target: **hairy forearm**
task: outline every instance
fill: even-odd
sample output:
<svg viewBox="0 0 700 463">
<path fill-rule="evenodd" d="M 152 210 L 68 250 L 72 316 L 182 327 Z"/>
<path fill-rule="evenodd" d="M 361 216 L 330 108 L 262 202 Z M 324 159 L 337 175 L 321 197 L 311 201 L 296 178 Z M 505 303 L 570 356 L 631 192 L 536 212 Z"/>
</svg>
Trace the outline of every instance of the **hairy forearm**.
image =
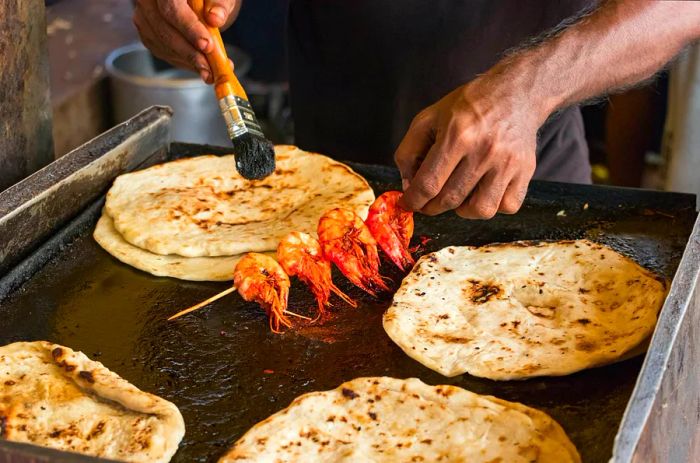
<svg viewBox="0 0 700 463">
<path fill-rule="evenodd" d="M 700 38 L 700 2 L 676 1 L 611 0 L 603 2 L 591 13 L 553 36 L 508 56 L 487 73 L 514 82 L 527 93 L 542 122 L 552 113 L 559 109 L 647 79 L 671 60 L 687 45 Z"/>
</svg>

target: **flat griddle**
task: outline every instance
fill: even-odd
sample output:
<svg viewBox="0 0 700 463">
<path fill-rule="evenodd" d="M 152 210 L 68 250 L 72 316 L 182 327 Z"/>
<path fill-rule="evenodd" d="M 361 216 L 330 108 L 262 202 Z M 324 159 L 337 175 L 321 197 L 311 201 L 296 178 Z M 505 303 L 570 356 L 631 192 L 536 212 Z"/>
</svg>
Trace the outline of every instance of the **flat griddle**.
<svg viewBox="0 0 700 463">
<path fill-rule="evenodd" d="M 564 427 L 586 462 L 605 462 L 611 458 L 614 439 L 642 367 L 643 356 L 563 377 L 497 382 L 464 375 L 446 379 L 409 358 L 388 338 L 381 326 L 381 315 L 390 303 L 390 294 L 374 299 L 355 289 L 337 273 L 334 278 L 339 287 L 360 302 L 355 310 L 339 302 L 332 318 L 323 324 L 308 325 L 277 335 L 270 332 L 264 311 L 234 294 L 171 323 L 165 318 L 228 287 L 229 283 L 199 283 L 152 276 L 122 264 L 100 248 L 91 235 L 104 199 L 99 196 L 86 204 L 72 220 L 51 233 L 49 239 L 11 268 L 0 282 L 0 345 L 18 341 L 47 340 L 82 351 L 138 387 L 174 402 L 183 414 L 188 429 L 173 462 L 214 461 L 251 426 L 283 408 L 302 393 L 338 387 L 341 382 L 364 376 L 417 377 L 429 384 L 453 384 L 478 393 L 524 403 L 548 413 Z M 695 196 L 626 189 L 539 182 L 533 182 L 523 209 L 514 216 L 499 216 L 489 221 L 467 221 L 449 213 L 436 217 L 416 216 L 415 241 L 428 237 L 422 252 L 430 252 L 449 245 L 477 245 L 518 240 L 552 240 L 586 238 L 606 244 L 669 280 L 674 277 L 695 222 Z M 396 170 L 378 166 L 353 165 L 371 184 L 376 193 L 399 188 Z M 226 150 L 207 146 L 172 144 L 144 164 Z M 299 313 L 309 313 L 315 302 L 304 286 L 294 280 L 288 306 Z M 399 285 L 402 275 L 386 264 L 381 270 Z"/>
</svg>

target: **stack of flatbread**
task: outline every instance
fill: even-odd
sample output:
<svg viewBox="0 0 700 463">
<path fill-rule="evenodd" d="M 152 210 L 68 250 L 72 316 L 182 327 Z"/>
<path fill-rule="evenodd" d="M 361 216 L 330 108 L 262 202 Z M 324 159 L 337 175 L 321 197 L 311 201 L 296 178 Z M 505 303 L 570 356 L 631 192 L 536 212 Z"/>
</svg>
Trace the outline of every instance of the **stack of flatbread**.
<svg viewBox="0 0 700 463">
<path fill-rule="evenodd" d="M 185 431 L 182 416 L 174 404 L 138 389 L 99 363 L 91 360 L 81 353 L 59 345 L 40 341 L 36 342 L 20 342 L 0 347 L 0 438 L 120 461 L 158 463 L 167 463 L 176 451 Z"/>
<path fill-rule="evenodd" d="M 523 405 L 473 393 L 454 386 L 429 386 L 417 379 L 404 380 L 384 377 L 354 379 L 333 390 L 306 394 L 294 400 L 290 406 L 256 425 L 243 436 L 219 462 L 463 462 L 481 463 L 492 462 L 576 463 L 581 461 L 577 451 L 561 427 L 545 413 Z"/>
<path fill-rule="evenodd" d="M 514 243 L 477 247 L 449 247 L 422 257 L 412 271 L 404 280 L 383 320 L 385 331 L 407 354 L 428 367 L 446 376 L 465 374 L 500 380 L 518 379 L 546 375 L 566 375 L 583 369 L 615 362 L 637 350 L 652 333 L 666 293 L 666 283 L 630 259 L 603 245 L 584 240 L 541 243 Z"/>
<path fill-rule="evenodd" d="M 325 211 L 338 207 L 351 209 L 364 218 L 375 196 L 367 181 L 347 166 L 322 155 L 306 152 L 292 146 L 275 146 L 277 168 L 273 174 L 262 180 L 246 180 L 236 172 L 234 155 L 222 156 L 207 155 L 170 162 L 118 177 L 107 195 L 105 207 L 94 233 L 94 238 L 104 249 L 123 262 L 155 275 L 191 280 L 223 281 L 232 279 L 232 273 L 239 256 L 248 252 L 274 252 L 280 239 L 291 231 L 315 233 L 318 220 Z"/>
</svg>

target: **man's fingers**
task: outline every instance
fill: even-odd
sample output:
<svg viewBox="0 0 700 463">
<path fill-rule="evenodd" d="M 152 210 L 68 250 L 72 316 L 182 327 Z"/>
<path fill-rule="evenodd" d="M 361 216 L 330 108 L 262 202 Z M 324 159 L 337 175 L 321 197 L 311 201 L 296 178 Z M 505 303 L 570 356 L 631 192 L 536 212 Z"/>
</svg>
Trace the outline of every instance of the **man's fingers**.
<svg viewBox="0 0 700 463">
<path fill-rule="evenodd" d="M 417 211 L 422 209 L 430 201 L 439 195 L 443 187 L 454 170 L 462 157 L 460 153 L 452 153 L 454 147 L 441 141 L 437 141 L 431 147 L 427 154 L 400 200 L 402 206 L 410 210 Z"/>
<path fill-rule="evenodd" d="M 181 61 L 177 57 L 173 56 L 169 49 L 159 40 L 157 39 L 158 35 L 153 29 L 144 14 L 143 10 L 136 10 L 133 17 L 133 21 L 144 45 L 151 51 L 154 56 L 167 61 L 174 65 L 182 66 L 185 63 Z M 183 66 L 187 68 L 188 66 Z"/>
<path fill-rule="evenodd" d="M 490 219 L 496 214 L 499 208 L 504 194 L 507 187 L 510 183 L 511 177 L 504 178 L 501 170 L 495 169 L 490 169 L 482 178 L 470 197 L 461 205 L 456 209 L 456 213 L 463 218 L 478 219 Z"/>
<path fill-rule="evenodd" d="M 519 163 L 518 167 L 502 198 L 499 208 L 499 212 L 507 214 L 514 214 L 520 209 L 527 193 L 529 183 L 534 173 L 536 165 L 534 152 Z"/>
<path fill-rule="evenodd" d="M 473 189 L 475 188 L 483 174 L 479 168 L 472 163 L 468 161 L 468 158 L 464 158 L 459 163 L 446 182 L 438 196 L 429 201 L 420 211 L 427 215 L 436 215 L 456 208 L 463 204 Z"/>
<path fill-rule="evenodd" d="M 158 8 L 163 18 L 172 26 L 180 32 L 191 45 L 199 51 L 205 53 L 211 51 L 213 44 L 211 36 L 205 26 L 190 7 L 186 0 L 157 0 Z"/>
<path fill-rule="evenodd" d="M 404 190 L 407 188 L 410 181 L 415 175 L 420 165 L 434 141 L 433 132 L 433 123 L 434 123 L 432 111 L 424 110 L 414 118 L 407 132 L 395 152 L 394 158 L 401 175 L 403 182 Z"/>
<path fill-rule="evenodd" d="M 513 178 L 506 190 L 501 201 L 498 211 L 505 214 L 515 214 L 521 207 L 526 196 L 529 182 L 529 176 L 521 175 Z"/>
<path fill-rule="evenodd" d="M 237 3 L 235 0 L 205 0 L 205 19 L 208 24 L 214 27 L 223 28 L 230 25 L 230 19 L 232 19 L 232 15 Z"/>
<path fill-rule="evenodd" d="M 155 46 L 156 50 L 165 52 L 166 56 L 160 57 L 169 61 L 174 64 L 190 69 L 196 70 L 205 81 L 211 77 L 211 72 L 207 61 L 204 55 L 196 50 L 182 35 L 179 31 L 169 24 L 160 20 L 156 12 L 151 10 L 150 13 L 156 13 L 149 15 L 149 10 L 145 9 L 145 19 L 150 27 L 152 36 L 157 43 Z"/>
<path fill-rule="evenodd" d="M 470 165 L 481 165 L 481 159 L 484 153 L 480 151 L 482 144 L 471 130 L 455 128 L 458 124 L 453 124 L 450 129 L 438 137 L 418 169 L 409 187 L 401 198 L 403 206 L 415 211 L 423 210 L 426 205 L 437 197 L 444 191 L 448 202 L 455 202 L 455 198 L 450 197 L 455 191 L 445 191 L 446 184 L 461 160 L 468 160 Z M 438 213 L 435 203 L 431 206 Z M 461 180 L 455 177 L 455 183 Z M 470 172 L 465 166 L 465 172 Z M 454 207 L 460 205 L 455 203 Z"/>
</svg>

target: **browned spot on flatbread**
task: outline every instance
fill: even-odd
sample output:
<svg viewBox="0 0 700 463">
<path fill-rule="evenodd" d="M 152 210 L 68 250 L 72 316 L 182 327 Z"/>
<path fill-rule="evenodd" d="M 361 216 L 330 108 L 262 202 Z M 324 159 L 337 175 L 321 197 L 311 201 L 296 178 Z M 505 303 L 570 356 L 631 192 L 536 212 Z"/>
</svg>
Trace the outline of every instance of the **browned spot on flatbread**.
<svg viewBox="0 0 700 463">
<path fill-rule="evenodd" d="M 435 389 L 436 392 L 444 397 L 448 397 L 452 395 L 455 391 L 453 388 L 447 387 L 437 386 Z"/>
<path fill-rule="evenodd" d="M 79 377 L 84 380 L 91 384 L 95 382 L 92 372 L 88 371 L 80 371 L 78 374 Z"/>
<path fill-rule="evenodd" d="M 520 372 L 526 374 L 530 374 L 535 372 L 541 370 L 541 366 L 538 364 L 534 364 L 530 363 L 523 366 L 519 369 Z"/>
<path fill-rule="evenodd" d="M 295 174 L 298 172 L 298 168 L 290 168 L 286 169 L 279 169 L 275 170 L 275 174 L 278 175 L 283 175 L 290 176 Z"/>
<path fill-rule="evenodd" d="M 465 344 L 473 340 L 471 338 L 442 334 L 438 333 L 434 333 L 433 336 L 444 341 L 448 343 Z"/>
<path fill-rule="evenodd" d="M 347 388 L 343 388 L 342 391 L 342 395 L 347 398 L 352 399 L 359 397 L 359 394 L 358 394 L 354 391 L 351 389 Z"/>
<path fill-rule="evenodd" d="M 89 433 L 87 437 L 87 440 L 91 440 L 93 438 L 97 437 L 103 433 L 104 432 L 105 422 L 103 421 L 99 421 L 93 428 Z"/>
<path fill-rule="evenodd" d="M 495 283 L 479 281 L 480 280 L 471 279 L 467 281 L 467 286 L 463 289 L 464 295 L 474 303 L 482 304 L 496 298 L 502 291 L 501 287 Z"/>
<path fill-rule="evenodd" d="M 596 349 L 597 345 L 594 343 L 590 341 L 586 340 L 580 340 L 576 342 L 575 347 L 578 350 L 586 352 L 591 352 Z"/>
<path fill-rule="evenodd" d="M 70 373 L 76 369 L 76 365 L 73 365 L 67 362 L 63 357 L 64 353 L 63 349 L 57 347 L 53 349 L 51 353 L 54 360 L 59 367 L 64 369 L 65 371 Z"/>
<path fill-rule="evenodd" d="M 555 307 L 550 307 L 536 306 L 532 305 L 525 308 L 533 315 L 540 318 L 549 319 L 553 319 L 555 316 Z"/>
<path fill-rule="evenodd" d="M 59 347 L 52 349 L 52 357 L 55 359 L 53 360 L 58 360 L 63 354 L 63 350 Z"/>
</svg>

